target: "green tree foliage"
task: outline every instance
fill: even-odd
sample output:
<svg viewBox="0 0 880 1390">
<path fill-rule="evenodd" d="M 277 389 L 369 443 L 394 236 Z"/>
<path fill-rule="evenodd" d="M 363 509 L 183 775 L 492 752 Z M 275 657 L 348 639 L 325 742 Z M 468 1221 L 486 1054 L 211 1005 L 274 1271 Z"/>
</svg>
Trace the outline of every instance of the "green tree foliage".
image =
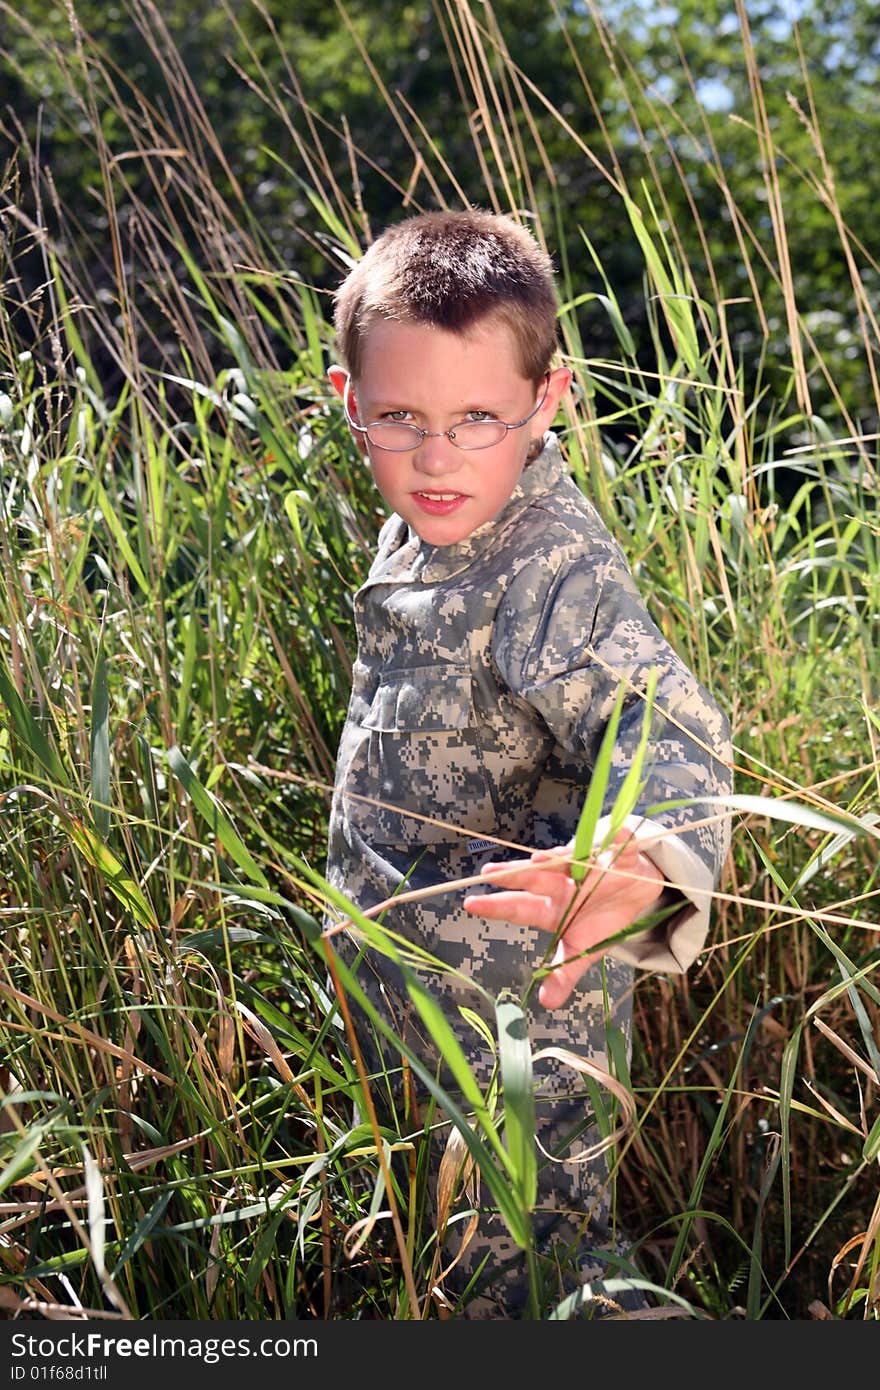
<svg viewBox="0 0 880 1390">
<path fill-rule="evenodd" d="M 25 145 L 53 177 L 42 208 L 21 207 L 53 225 L 53 194 L 68 245 L 87 263 L 97 293 L 114 281 L 95 123 L 130 191 L 115 213 L 125 233 L 137 199 L 148 208 L 163 193 L 161 163 L 197 150 L 219 198 L 288 272 L 328 290 L 343 272 L 338 231 L 315 214 L 314 192 L 341 212 L 353 247 L 402 211 L 462 200 L 527 208 L 558 233 L 554 249 L 570 295 L 602 290 L 582 237 L 594 246 L 637 342 L 646 341 L 643 262 L 615 185 L 638 189 L 641 175 L 662 186 L 661 226 L 698 275 L 689 292 L 724 304 L 733 345 L 752 379 L 768 368 L 780 393 L 797 311 L 807 359 L 799 404 L 819 414 L 837 390 L 852 403 L 853 426 L 872 427 L 873 389 L 857 323 L 842 310 L 858 279 L 868 315 L 878 284 L 873 223 L 880 175 L 866 152 L 878 146 L 880 22 L 871 0 L 779 4 L 766 0 L 688 0 L 653 8 L 628 0 L 603 5 L 537 0 L 407 0 L 284 3 L 280 0 L 154 5 L 148 0 L 75 0 L 76 23 L 97 42 L 104 59 L 80 53 L 67 6 L 0 2 L 0 81 L 4 95 L 0 158 Z M 607 316 L 594 302 L 577 310 L 581 336 L 590 353 L 613 354 L 616 344 Z M 220 213 L 181 202 L 180 182 L 164 180 L 181 238 Z M 134 278 L 149 281 L 150 262 L 134 226 L 124 247 Z M 832 367 L 825 377 L 811 365 L 820 354 Z M 31 265 L 31 288 L 44 274 L 37 257 Z M 761 75 L 761 102 L 753 101 L 756 73 Z M 778 205 L 785 208 L 785 237 L 779 231 Z M 834 201 L 843 223 L 822 204 Z"/>
<path fill-rule="evenodd" d="M 416 210 L 445 203 L 486 202 L 488 181 L 498 207 L 520 206 L 547 216 L 554 183 L 582 201 L 591 183 L 604 198 L 610 191 L 593 165 L 571 157 L 569 138 L 532 96 L 542 128 L 539 150 L 512 75 L 521 66 L 582 131 L 595 123 L 567 49 L 574 35 L 583 56 L 599 52 L 589 19 L 572 3 L 557 15 L 538 0 L 505 0 L 473 17 L 437 0 L 296 4 L 227 0 L 223 5 L 154 5 L 148 0 L 124 0 L 110 8 L 89 0 L 47 10 L 35 0 L 11 6 L 0 0 L 0 83 L 7 99 L 0 125 L 0 164 L 17 151 L 33 166 L 14 201 L 25 218 L 42 223 L 81 264 L 95 297 L 110 293 L 116 277 L 109 223 L 115 224 L 132 283 L 149 289 L 157 257 L 144 231 L 151 209 L 165 203 L 160 222 L 192 247 L 215 223 L 246 228 L 279 268 L 328 290 L 341 278 L 340 235 L 315 215 L 314 194 L 341 212 L 352 250 L 405 206 Z M 46 277 L 39 247 L 29 262 L 18 250 L 17 265 L 24 279 L 22 299 Z M 208 182 L 219 203 L 207 210 L 181 190 Z M 52 171 L 39 208 L 29 194 L 35 169 Z M 103 190 L 109 168 L 114 186 L 112 209 Z M 95 346 L 101 376 L 113 374 Z M 107 145 L 103 172 L 96 131 Z M 200 163 L 198 178 L 187 166 L 196 157 Z M 486 128 L 497 120 L 502 136 Z"/>
<path fill-rule="evenodd" d="M 668 226 L 681 229 L 690 261 L 701 260 L 716 276 L 718 299 L 728 299 L 733 335 L 745 359 L 754 366 L 765 355 L 771 368 L 788 360 L 789 329 L 784 304 L 786 273 L 809 352 L 810 339 L 833 367 L 833 384 L 816 375 L 810 378 L 810 403 L 817 412 L 835 389 L 854 405 L 855 423 L 876 429 L 876 410 L 856 315 L 852 314 L 854 279 L 860 281 L 865 302 L 876 304 L 879 286 L 874 208 L 879 194 L 876 162 L 865 156 L 880 140 L 880 14 L 871 0 L 772 1 L 688 0 L 652 9 L 626 1 L 612 7 L 621 47 L 613 49 L 620 66 L 631 65 L 624 85 L 633 98 L 629 116 L 644 122 L 644 139 L 636 141 L 630 125 L 629 177 L 648 144 L 661 169 L 678 165 L 679 176 L 665 177 Z M 704 232 L 702 248 L 694 234 L 694 205 Z M 785 241 L 780 239 L 778 207 L 785 209 Z M 756 286 L 764 312 L 754 315 Z M 625 117 L 616 127 L 626 140 Z"/>
<path fill-rule="evenodd" d="M 145 129 L 150 115 L 159 134 L 213 131 L 218 188 L 241 198 L 285 257 L 303 253 L 296 221 L 308 211 L 294 177 L 314 173 L 337 181 L 353 207 L 362 202 L 378 226 L 400 204 L 400 188 L 407 189 L 414 207 L 443 200 L 485 200 L 485 181 L 476 147 L 480 119 L 467 69 L 477 63 L 457 8 L 428 0 L 290 4 L 229 0 L 221 6 L 170 4 L 159 9 L 142 0 L 107 7 L 92 0 L 75 0 L 76 21 L 104 49 L 105 71 L 90 60 L 89 75 L 108 99 L 98 112 L 104 134 L 122 158 L 131 147 L 116 115 L 112 93 L 140 98 Z M 4 20 L 0 67 L 7 107 L 4 135 L 8 145 L 40 132 L 38 159 L 52 165 L 63 206 L 80 211 L 87 229 L 98 216 L 83 196 L 99 179 L 83 70 L 77 61 L 67 8 L 46 9 L 35 0 L 23 0 L 14 8 L 0 5 Z M 583 90 L 568 53 L 568 38 L 551 10 L 539 0 L 499 0 L 490 14 L 479 14 L 498 47 L 583 128 Z M 585 55 L 597 49 L 590 22 L 577 5 L 567 4 L 562 19 Z M 544 142 L 563 184 L 575 177 L 566 143 L 544 120 Z M 541 166 L 523 118 L 517 113 L 521 129 L 509 132 L 532 176 L 552 177 L 552 165 Z M 513 109 L 509 76 L 499 81 L 499 70 L 479 76 L 492 109 Z M 167 64 L 172 45 L 194 96 L 189 110 L 172 97 Z M 497 188 L 502 202 L 510 191 L 522 201 L 541 192 L 514 178 L 511 189 Z M 428 132 L 433 155 L 423 159 L 425 140 L 418 123 Z M 386 104 L 378 98 L 376 74 L 389 95 Z M 317 162 L 310 171 L 305 151 Z"/>
</svg>

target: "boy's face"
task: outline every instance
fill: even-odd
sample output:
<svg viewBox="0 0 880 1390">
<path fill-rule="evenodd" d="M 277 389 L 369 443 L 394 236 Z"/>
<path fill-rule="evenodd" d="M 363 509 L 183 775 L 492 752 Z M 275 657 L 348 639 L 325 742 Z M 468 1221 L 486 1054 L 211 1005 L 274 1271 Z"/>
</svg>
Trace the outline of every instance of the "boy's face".
<svg viewBox="0 0 880 1390">
<path fill-rule="evenodd" d="M 424 325 L 378 319 L 366 332 L 359 379 L 349 385 L 348 408 L 353 421 L 361 426 L 382 420 L 415 424 L 430 432 L 442 431 L 464 421 L 491 418 L 509 423 L 521 421 L 537 406 L 548 387 L 542 406 L 525 425 L 508 431 L 500 442 L 482 450 L 460 450 L 447 436 L 424 438 L 412 452 L 394 452 L 378 447 L 357 432 L 354 436 L 369 458 L 374 480 L 387 505 L 401 516 L 429 545 L 444 546 L 459 543 L 500 512 L 518 483 L 532 439 L 540 438 L 552 422 L 571 375 L 566 368 L 556 368 L 538 388 L 519 372 L 512 333 L 506 325 L 488 318 L 464 335 Z M 349 374 L 335 366 L 329 374 L 337 393 L 344 396 Z"/>
</svg>

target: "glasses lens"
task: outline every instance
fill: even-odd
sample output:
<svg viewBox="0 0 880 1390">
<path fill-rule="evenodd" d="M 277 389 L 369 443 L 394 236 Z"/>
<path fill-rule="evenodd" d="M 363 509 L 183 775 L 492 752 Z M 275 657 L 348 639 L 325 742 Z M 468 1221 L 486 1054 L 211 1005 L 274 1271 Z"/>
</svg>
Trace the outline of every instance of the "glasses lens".
<svg viewBox="0 0 880 1390">
<path fill-rule="evenodd" d="M 487 421 L 462 422 L 449 432 L 454 442 L 461 450 L 474 450 L 487 448 L 499 443 L 507 435 L 507 426 L 502 421 L 491 420 Z"/>
<path fill-rule="evenodd" d="M 373 422 L 367 428 L 367 438 L 376 447 L 390 451 L 403 452 L 415 449 L 421 441 L 421 432 L 411 425 L 401 423 Z"/>
</svg>

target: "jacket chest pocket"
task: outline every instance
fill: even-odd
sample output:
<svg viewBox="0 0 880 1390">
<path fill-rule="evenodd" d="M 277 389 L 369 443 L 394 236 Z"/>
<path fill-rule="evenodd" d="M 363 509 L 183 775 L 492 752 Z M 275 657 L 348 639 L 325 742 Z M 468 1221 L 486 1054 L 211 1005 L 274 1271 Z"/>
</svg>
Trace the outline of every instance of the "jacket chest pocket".
<svg viewBox="0 0 880 1390">
<path fill-rule="evenodd" d="M 495 812 L 482 756 L 468 668 L 435 666 L 387 671 L 360 725 L 349 730 L 345 784 L 345 812 L 366 840 L 377 843 L 422 844 L 462 840 L 453 827 L 486 833 L 495 827 Z M 412 813 L 448 824 L 438 825 L 414 818 Z M 359 799 L 363 796 L 384 803 L 381 807 Z"/>
</svg>

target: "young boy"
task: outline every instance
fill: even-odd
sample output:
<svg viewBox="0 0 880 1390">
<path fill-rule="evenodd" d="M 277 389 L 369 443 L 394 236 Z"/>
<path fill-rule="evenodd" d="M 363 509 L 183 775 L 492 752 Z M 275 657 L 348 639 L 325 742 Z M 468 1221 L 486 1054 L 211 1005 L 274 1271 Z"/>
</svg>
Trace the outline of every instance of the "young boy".
<svg viewBox="0 0 880 1390">
<path fill-rule="evenodd" d="M 570 477 L 551 427 L 571 376 L 556 365 L 556 300 L 551 263 L 532 236 L 512 219 L 480 211 L 419 214 L 387 229 L 348 275 L 336 295 L 335 322 L 342 365 L 329 370 L 351 430 L 390 511 L 369 576 L 354 598 L 358 646 L 350 705 L 340 744 L 329 832 L 328 878 L 364 911 L 402 891 L 440 885 L 483 872 L 497 893 L 443 892 L 389 908 L 385 926 L 443 960 L 451 972 L 428 980 L 482 1082 L 490 1075 L 493 1052 L 461 1008 L 494 1020 L 473 979 L 494 999 L 506 989 L 521 997 L 560 923 L 565 927 L 528 1018 L 531 1048 L 562 1047 L 606 1066 L 606 1022 L 628 1033 L 634 968 L 684 972 L 705 941 L 710 899 L 727 847 L 727 822 L 700 803 L 645 818 L 643 810 L 666 801 L 723 794 L 730 789 L 728 727 L 721 711 L 665 640 L 647 613 L 619 547 Z M 570 1068 L 539 1063 L 538 1138 L 553 1157 L 541 1166 L 535 1222 L 543 1270 L 568 1265 L 582 1279 L 615 1273 L 604 1163 L 577 1163 L 587 1109 L 582 1082 Z M 616 740 L 606 813 L 640 744 L 646 684 L 656 670 L 655 713 L 638 806 L 578 890 L 572 877 L 570 848 L 599 746 L 622 681 L 626 694 Z M 485 1215 L 455 1272 L 455 1288 L 490 1255 L 465 1316 L 515 1316 L 525 1304 L 526 1271 L 498 1216 Z M 359 981 L 398 1030 L 432 1065 L 436 1059 L 387 957 L 368 952 L 361 963 Z M 614 945 L 603 959 L 603 941 L 666 906 L 665 920 Z M 563 1277 L 554 1288 L 559 1297 L 573 1286 Z M 492 864 L 520 862 L 515 874 Z"/>
</svg>

